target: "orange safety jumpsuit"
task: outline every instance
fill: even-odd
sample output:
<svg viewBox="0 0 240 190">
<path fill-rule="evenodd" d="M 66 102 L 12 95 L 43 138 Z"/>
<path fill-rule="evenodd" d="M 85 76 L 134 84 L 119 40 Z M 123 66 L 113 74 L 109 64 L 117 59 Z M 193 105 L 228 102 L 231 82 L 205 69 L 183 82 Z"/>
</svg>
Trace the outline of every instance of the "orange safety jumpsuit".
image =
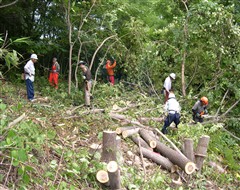
<svg viewBox="0 0 240 190">
<path fill-rule="evenodd" d="M 52 65 L 52 69 L 49 76 L 49 82 L 52 87 L 53 85 L 55 89 L 58 89 L 58 77 L 57 66 L 58 65 L 54 64 Z"/>
<path fill-rule="evenodd" d="M 111 66 L 110 62 L 107 62 L 106 67 L 108 75 L 108 79 L 111 84 L 114 85 L 115 82 L 114 77 L 114 69 L 116 66 L 116 61 L 114 61 L 114 62 Z"/>
</svg>

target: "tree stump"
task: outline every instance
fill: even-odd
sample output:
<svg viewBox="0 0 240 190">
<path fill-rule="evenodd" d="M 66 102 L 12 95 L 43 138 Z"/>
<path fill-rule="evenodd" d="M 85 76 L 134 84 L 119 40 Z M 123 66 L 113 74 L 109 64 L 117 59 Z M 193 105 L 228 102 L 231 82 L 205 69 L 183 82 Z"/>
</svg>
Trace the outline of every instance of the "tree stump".
<svg viewBox="0 0 240 190">
<path fill-rule="evenodd" d="M 155 148 L 157 143 L 156 144 L 156 139 L 153 135 L 151 131 L 151 133 L 148 131 L 144 129 L 140 129 L 142 130 L 139 130 L 139 133 L 142 138 L 146 141 L 151 148 Z"/>
<path fill-rule="evenodd" d="M 188 174 L 192 174 L 195 171 L 196 167 L 194 163 L 188 159 L 183 155 L 183 156 L 176 151 L 168 147 L 164 144 L 158 141 L 157 140 L 156 150 L 159 152 L 164 156 L 169 159 L 172 163 L 177 165 L 178 166 Z"/>
<path fill-rule="evenodd" d="M 110 188 L 113 190 L 120 190 L 121 188 L 120 172 L 120 170 L 118 166 L 117 162 L 113 161 L 110 161 L 107 166 L 107 168 L 109 179 Z"/>
<path fill-rule="evenodd" d="M 174 167 L 173 163 L 169 161 L 170 160 L 162 156 L 158 153 L 152 151 L 143 147 L 141 147 L 141 149 L 143 156 L 147 158 L 152 160 L 154 162 L 160 165 L 165 169 L 166 169 L 171 172 L 174 171 Z"/>
<path fill-rule="evenodd" d="M 121 138 L 118 136 L 116 136 L 116 147 L 117 151 L 116 155 L 118 163 L 121 164 L 123 163 L 124 159 L 122 155 L 121 146 Z"/>
<path fill-rule="evenodd" d="M 103 137 L 102 150 L 101 161 L 108 163 L 110 161 L 116 161 L 117 144 L 116 139 L 116 132 L 112 131 L 103 131 Z"/>
<path fill-rule="evenodd" d="M 138 135 L 134 135 L 130 136 L 131 140 L 137 145 L 138 145 L 138 140 L 140 142 L 140 146 L 150 150 L 154 150 L 145 142 L 147 141 L 145 141 Z"/>
<path fill-rule="evenodd" d="M 193 144 L 194 144 L 192 139 L 188 138 L 185 138 L 184 140 L 183 151 L 184 155 L 190 160 L 193 162 L 194 162 L 195 158 L 194 153 L 194 149 Z"/>
<path fill-rule="evenodd" d="M 203 136 L 199 139 L 196 151 L 195 156 L 196 165 L 198 170 L 202 170 L 201 169 L 203 165 L 204 160 L 207 154 L 207 150 L 210 138 L 209 136 L 205 135 Z"/>
<path fill-rule="evenodd" d="M 104 185 L 109 186 L 110 184 L 109 183 L 109 179 L 108 172 L 104 171 L 105 170 L 101 170 L 97 172 L 96 177 L 99 182 Z"/>
<path fill-rule="evenodd" d="M 139 128 L 132 128 L 134 129 L 124 130 L 122 133 L 123 138 L 126 138 L 130 136 L 138 133 L 139 132 Z"/>
</svg>

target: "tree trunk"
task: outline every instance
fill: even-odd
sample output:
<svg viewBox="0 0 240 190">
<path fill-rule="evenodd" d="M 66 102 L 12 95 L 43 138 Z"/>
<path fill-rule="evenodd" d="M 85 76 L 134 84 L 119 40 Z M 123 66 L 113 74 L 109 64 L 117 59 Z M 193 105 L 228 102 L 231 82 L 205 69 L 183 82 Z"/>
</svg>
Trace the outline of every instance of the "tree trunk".
<svg viewBox="0 0 240 190">
<path fill-rule="evenodd" d="M 158 141 L 157 142 L 156 150 L 162 154 L 164 156 L 169 159 L 172 163 L 177 165 L 188 174 L 192 174 L 195 170 L 195 164 L 185 157 L 180 154 L 176 151 L 168 147 L 164 144 Z"/>
<path fill-rule="evenodd" d="M 143 156 L 147 158 L 152 160 L 154 162 L 160 165 L 165 169 L 166 169 L 171 172 L 174 170 L 175 170 L 174 167 L 173 163 L 166 158 L 162 156 L 158 153 L 152 151 L 143 147 L 141 147 L 141 150 L 143 154 Z"/>
<path fill-rule="evenodd" d="M 102 184 L 107 185 L 105 186 L 109 186 L 109 179 L 108 172 L 104 171 L 105 170 L 101 170 L 97 172 L 96 177 L 98 181 Z"/>
<path fill-rule="evenodd" d="M 130 126 L 128 127 L 120 127 L 116 129 L 116 133 L 119 134 L 121 134 L 123 131 L 137 128 L 137 126 Z"/>
<path fill-rule="evenodd" d="M 209 136 L 205 135 L 203 136 L 199 139 L 196 151 L 195 157 L 196 165 L 198 170 L 202 170 L 201 169 L 203 165 L 204 160 L 207 154 L 207 150 L 210 138 Z"/>
<path fill-rule="evenodd" d="M 112 131 L 103 131 L 103 142 L 102 146 L 103 144 L 102 150 L 101 161 L 108 163 L 110 161 L 116 161 L 117 144 L 116 143 L 116 133 Z"/>
<path fill-rule="evenodd" d="M 125 129 L 122 133 L 123 138 L 126 138 L 130 136 L 138 133 L 139 132 L 139 128 L 133 128 L 135 129 L 126 130 Z"/>
<path fill-rule="evenodd" d="M 121 146 L 121 138 L 118 136 L 116 136 L 116 150 L 117 148 L 116 157 L 119 164 L 122 164 L 124 159 L 122 155 Z"/>
<path fill-rule="evenodd" d="M 187 139 L 184 139 L 184 143 L 183 152 L 186 157 L 193 162 L 195 161 L 193 142 L 193 140 L 189 138 L 185 138 Z"/>
<path fill-rule="evenodd" d="M 121 188 L 120 170 L 118 166 L 117 162 L 113 161 L 110 161 L 107 166 L 107 169 L 109 178 L 110 188 L 113 190 L 120 190 Z"/>
<path fill-rule="evenodd" d="M 151 150 L 153 150 L 142 138 L 138 135 L 134 136 L 136 135 L 133 135 L 130 137 L 135 144 L 138 145 L 138 140 L 140 143 L 141 147 Z"/>
<path fill-rule="evenodd" d="M 148 143 L 151 148 L 155 148 L 157 143 L 156 144 L 156 139 L 154 138 L 152 134 L 148 133 L 150 132 L 144 129 L 140 129 L 142 130 L 139 130 L 139 133 L 142 138 Z"/>
</svg>

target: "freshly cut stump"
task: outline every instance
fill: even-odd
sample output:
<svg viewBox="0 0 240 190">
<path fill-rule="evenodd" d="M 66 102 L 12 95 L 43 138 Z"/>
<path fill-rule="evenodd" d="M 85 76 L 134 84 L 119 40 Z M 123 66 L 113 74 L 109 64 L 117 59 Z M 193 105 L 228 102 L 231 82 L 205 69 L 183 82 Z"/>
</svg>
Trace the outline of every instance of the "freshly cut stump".
<svg viewBox="0 0 240 190">
<path fill-rule="evenodd" d="M 196 165 L 198 170 L 202 170 L 201 169 L 203 165 L 204 160 L 207 154 L 207 150 L 210 139 L 210 137 L 206 135 L 202 136 L 199 140 L 196 151 L 195 157 Z"/>
<path fill-rule="evenodd" d="M 140 136 L 146 141 L 151 148 L 155 148 L 157 144 L 156 137 L 155 139 L 152 133 L 152 130 L 150 133 L 149 131 L 144 129 L 140 129 L 139 132 Z"/>
<path fill-rule="evenodd" d="M 103 131 L 103 137 L 102 150 L 101 161 L 108 163 L 110 161 L 116 161 L 117 146 L 116 137 L 116 132 L 114 131 Z"/>
<path fill-rule="evenodd" d="M 194 153 L 194 149 L 193 144 L 194 144 L 192 139 L 188 138 L 186 138 L 185 140 L 184 138 L 184 143 L 183 152 L 186 157 L 190 160 L 194 162 L 195 158 Z"/>
<path fill-rule="evenodd" d="M 107 168 L 109 179 L 110 188 L 114 190 L 120 190 L 121 188 L 120 172 L 119 166 L 118 165 L 116 161 L 110 161 L 107 166 Z"/>
<path fill-rule="evenodd" d="M 96 177 L 98 181 L 102 184 L 109 186 L 109 179 L 108 172 L 104 171 L 105 170 L 101 170 L 97 172 Z"/>
<path fill-rule="evenodd" d="M 161 153 L 161 154 L 167 158 L 174 164 L 178 166 L 188 174 L 192 174 L 195 171 L 196 167 L 194 163 L 185 157 L 180 154 L 176 151 L 168 147 L 164 144 L 158 141 L 157 142 L 156 150 Z"/>
</svg>

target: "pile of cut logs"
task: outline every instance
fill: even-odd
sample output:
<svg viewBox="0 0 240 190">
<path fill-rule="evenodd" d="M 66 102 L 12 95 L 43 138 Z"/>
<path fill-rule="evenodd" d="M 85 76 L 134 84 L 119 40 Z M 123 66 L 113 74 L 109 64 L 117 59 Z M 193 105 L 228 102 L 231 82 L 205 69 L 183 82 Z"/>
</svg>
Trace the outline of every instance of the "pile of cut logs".
<svg viewBox="0 0 240 190">
<path fill-rule="evenodd" d="M 106 162 L 107 164 L 107 171 L 102 170 L 98 172 L 96 176 L 98 181 L 103 184 L 111 187 L 109 188 L 114 190 L 121 189 L 120 170 L 118 159 L 118 154 L 120 155 L 121 138 L 118 136 L 121 135 L 124 139 L 129 138 L 135 143 L 139 146 L 139 152 L 142 156 L 151 160 L 157 164 L 161 165 L 165 169 L 171 172 L 177 172 L 180 167 L 186 174 L 190 175 L 197 170 L 201 170 L 205 158 L 207 154 L 207 149 L 210 138 L 209 136 L 203 136 L 200 138 L 195 152 L 194 153 L 193 140 L 188 138 L 184 140 L 183 148 L 182 152 L 163 134 L 159 130 L 155 129 L 145 129 L 141 127 L 137 126 L 132 126 L 130 127 L 121 127 L 116 129 L 116 131 L 104 131 L 103 134 L 101 161 Z M 168 143 L 174 148 L 171 148 L 159 140 L 160 139 L 158 135 L 162 136 L 161 140 L 164 139 L 168 141 Z"/>
</svg>

